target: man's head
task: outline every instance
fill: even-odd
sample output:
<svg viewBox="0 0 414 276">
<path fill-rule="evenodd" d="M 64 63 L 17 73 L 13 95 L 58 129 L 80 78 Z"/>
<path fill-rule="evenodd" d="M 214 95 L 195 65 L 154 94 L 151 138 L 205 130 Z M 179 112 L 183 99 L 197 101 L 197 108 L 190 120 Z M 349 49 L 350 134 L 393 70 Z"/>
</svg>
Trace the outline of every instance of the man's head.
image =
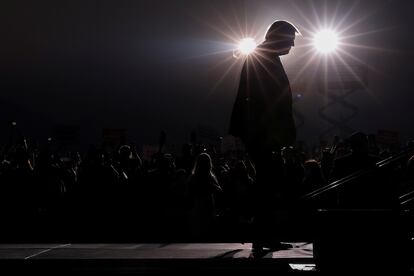
<svg viewBox="0 0 414 276">
<path fill-rule="evenodd" d="M 275 52 L 279 55 L 283 55 L 288 54 L 291 48 L 295 45 L 294 42 L 296 34 L 300 34 L 299 30 L 292 24 L 286 21 L 280 20 L 271 24 L 268 29 L 265 36 L 265 42 L 264 42 L 269 49 L 270 50 Z"/>
</svg>

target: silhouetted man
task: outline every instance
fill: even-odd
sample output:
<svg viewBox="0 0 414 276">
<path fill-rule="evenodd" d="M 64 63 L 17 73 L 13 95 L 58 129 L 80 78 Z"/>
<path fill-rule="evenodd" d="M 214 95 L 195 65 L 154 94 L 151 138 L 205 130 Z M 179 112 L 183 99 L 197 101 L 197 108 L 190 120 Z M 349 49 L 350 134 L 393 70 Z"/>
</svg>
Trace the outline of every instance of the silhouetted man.
<svg viewBox="0 0 414 276">
<path fill-rule="evenodd" d="M 242 70 L 238 92 L 233 108 L 230 125 L 230 134 L 240 138 L 245 144 L 248 154 L 255 164 L 257 172 L 257 178 L 254 222 L 256 231 L 255 235 L 254 248 L 259 249 L 266 247 L 276 248 L 281 245 L 277 242 L 270 242 L 274 235 L 274 226 L 271 225 L 274 211 L 282 207 L 284 198 L 283 177 L 283 164 L 280 154 L 281 147 L 293 145 L 296 138 L 296 130 L 292 113 L 292 96 L 289 81 L 279 57 L 287 54 L 294 45 L 295 35 L 300 33 L 296 27 L 285 21 L 276 21 L 269 28 L 265 36 L 265 41 L 256 48 L 255 52 L 247 57 Z"/>
<path fill-rule="evenodd" d="M 292 114 L 292 96 L 289 81 L 280 59 L 281 56 L 289 53 L 290 49 L 294 46 L 295 34 L 299 33 L 293 25 L 285 21 L 276 21 L 269 28 L 266 34 L 264 42 L 256 48 L 255 52 L 247 57 L 242 70 L 237 97 L 234 104 L 230 125 L 230 134 L 240 138 L 245 144 L 250 153 L 279 149 L 283 146 L 287 146 L 292 145 L 295 141 L 296 135 L 296 131 Z"/>
</svg>

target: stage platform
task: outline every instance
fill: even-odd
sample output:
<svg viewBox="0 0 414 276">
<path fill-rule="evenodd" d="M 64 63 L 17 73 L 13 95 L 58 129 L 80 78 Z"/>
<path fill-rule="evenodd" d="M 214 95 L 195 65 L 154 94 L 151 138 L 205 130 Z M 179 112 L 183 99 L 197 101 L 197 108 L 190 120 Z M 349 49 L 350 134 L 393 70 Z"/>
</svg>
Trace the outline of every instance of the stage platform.
<svg viewBox="0 0 414 276">
<path fill-rule="evenodd" d="M 222 273 L 234 275 L 238 275 L 246 273 L 255 275 L 259 274 L 278 273 L 278 275 L 297 274 L 314 274 L 316 271 L 313 256 L 313 247 L 311 243 L 289 243 L 292 247 L 286 250 L 272 251 L 264 251 L 261 255 L 253 254 L 250 243 L 170 243 L 168 244 L 0 244 L 0 269 L 1 275 L 29 275 L 47 274 L 62 275 L 159 275 L 163 274 L 210 275 L 214 273 Z"/>
</svg>

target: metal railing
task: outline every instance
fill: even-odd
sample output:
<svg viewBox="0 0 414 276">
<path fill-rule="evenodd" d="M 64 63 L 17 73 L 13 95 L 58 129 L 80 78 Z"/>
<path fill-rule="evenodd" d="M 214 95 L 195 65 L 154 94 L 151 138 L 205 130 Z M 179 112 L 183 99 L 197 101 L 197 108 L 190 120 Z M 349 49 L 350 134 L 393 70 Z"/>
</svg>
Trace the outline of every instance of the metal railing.
<svg viewBox="0 0 414 276">
<path fill-rule="evenodd" d="M 376 163 L 374 167 L 366 169 L 361 170 L 328 184 L 323 187 L 317 189 L 301 197 L 300 200 L 308 200 L 316 198 L 322 195 L 344 186 L 351 182 L 377 170 L 387 168 L 395 163 L 400 161 L 414 154 L 414 149 L 410 149 L 380 161 Z M 405 204 L 405 202 L 412 201 L 414 200 L 414 191 L 405 195 L 404 195 L 399 198 L 401 204 Z"/>
</svg>

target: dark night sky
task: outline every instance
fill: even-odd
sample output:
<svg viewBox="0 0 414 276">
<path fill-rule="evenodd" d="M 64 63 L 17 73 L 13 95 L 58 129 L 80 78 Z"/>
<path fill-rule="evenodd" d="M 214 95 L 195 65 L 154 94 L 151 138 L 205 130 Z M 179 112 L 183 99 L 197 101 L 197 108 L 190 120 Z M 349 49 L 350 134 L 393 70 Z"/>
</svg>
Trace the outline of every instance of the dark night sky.
<svg viewBox="0 0 414 276">
<path fill-rule="evenodd" d="M 159 131 L 163 129 L 169 133 L 170 141 L 183 141 L 188 138 L 188 133 L 199 124 L 210 126 L 225 135 L 236 90 L 241 60 L 222 61 L 231 55 L 231 40 L 225 34 L 240 33 L 239 25 L 263 35 L 267 26 L 277 18 L 292 21 L 303 30 L 303 38 L 297 38 L 297 47 L 283 61 L 289 74 L 310 58 L 304 55 L 306 47 L 299 47 L 324 17 L 337 26 L 343 18 L 342 28 L 352 24 L 346 35 L 360 34 L 349 38 L 348 42 L 377 48 L 357 47 L 344 48 L 351 55 L 363 61 L 369 69 L 368 91 L 357 91 L 349 99 L 359 110 L 358 115 L 347 124 L 352 128 L 374 133 L 380 128 L 400 131 L 403 138 L 414 137 L 412 76 L 414 60 L 413 16 L 414 8 L 413 1 L 271 1 L 163 1 L 157 0 L 123 1 L 13 1 L 0 2 L 0 77 L 0 129 L 3 136 L 7 135 L 7 123 L 15 119 L 26 134 L 37 138 L 48 136 L 51 124 L 79 124 L 84 142 L 99 141 L 102 127 L 127 128 L 131 140 L 142 142 L 156 142 Z M 299 130 L 300 139 L 314 141 L 327 125 L 319 119 L 317 112 L 324 100 L 318 92 L 308 90 L 295 108 L 305 116 L 305 123 Z M 330 110 L 338 116 L 347 111 Z M 226 74 L 232 63 L 237 64 Z M 353 61 L 346 54 L 343 59 Z"/>
</svg>

